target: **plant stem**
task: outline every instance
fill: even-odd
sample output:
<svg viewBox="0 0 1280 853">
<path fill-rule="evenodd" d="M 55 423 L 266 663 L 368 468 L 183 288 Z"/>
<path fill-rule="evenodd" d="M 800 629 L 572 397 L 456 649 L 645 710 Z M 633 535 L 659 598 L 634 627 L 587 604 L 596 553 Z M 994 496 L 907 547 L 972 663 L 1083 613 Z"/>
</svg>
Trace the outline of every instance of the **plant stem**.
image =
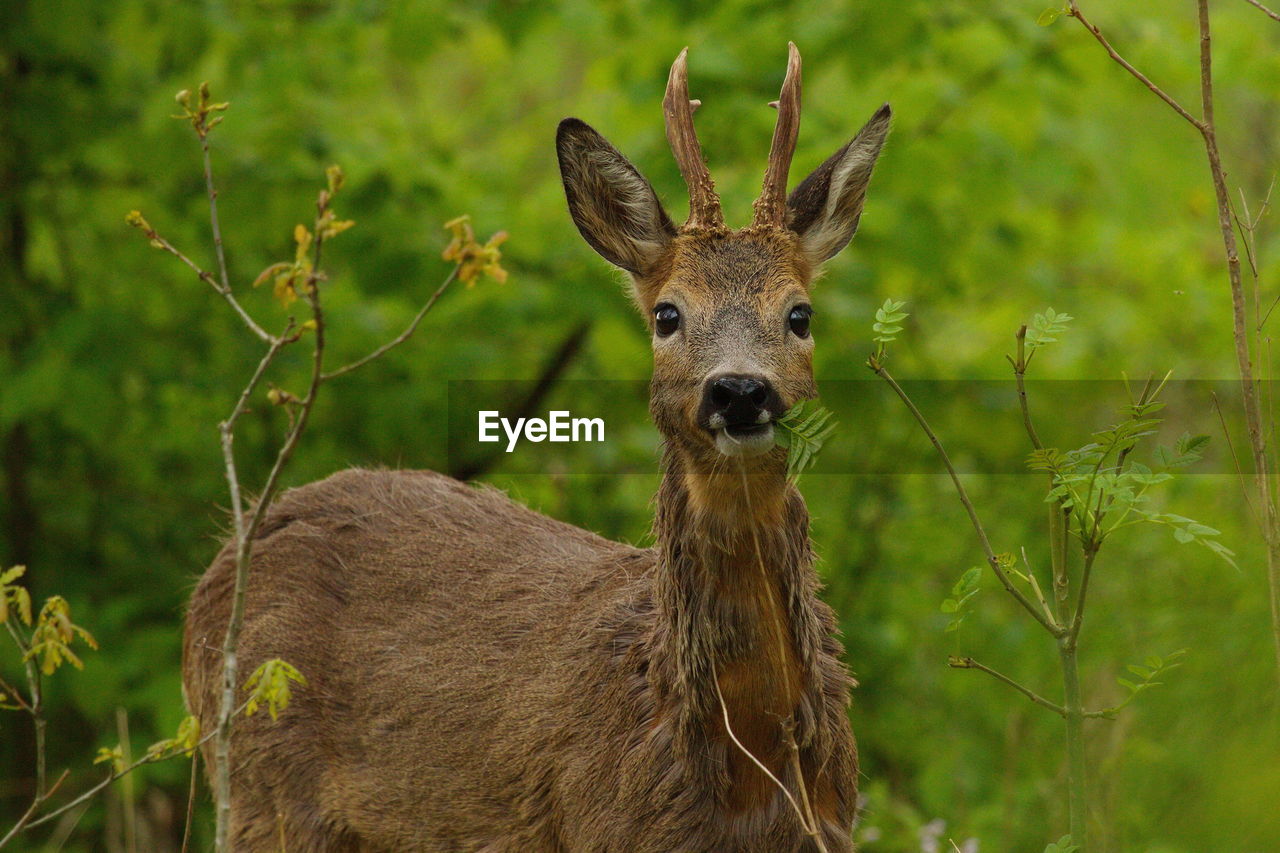
<svg viewBox="0 0 1280 853">
<path fill-rule="evenodd" d="M 1075 641 L 1072 636 L 1059 638 L 1059 653 L 1063 677 L 1068 779 L 1069 830 L 1073 844 L 1077 845 L 1080 853 L 1086 853 L 1087 847 L 1086 794 L 1087 784 L 1083 728 L 1084 713 L 1082 704 Z"/>
<path fill-rule="evenodd" d="M 887 371 L 879 359 L 873 357 L 867 364 L 875 373 L 887 382 L 911 413 L 938 453 L 952 481 L 958 496 L 967 513 L 978 538 L 987 561 L 1005 589 L 1043 628 L 1055 637 L 1060 637 L 1065 629 L 1039 610 L 1033 602 L 1020 590 L 1013 583 L 994 552 L 974 506 L 942 444 L 920 411 L 902 388 Z"/>
<path fill-rule="evenodd" d="M 948 665 L 953 668 L 960 669 L 975 669 L 986 673 L 1021 693 L 1033 702 L 1065 718 L 1067 712 L 1063 707 L 1043 697 L 1011 678 L 992 668 L 978 662 L 971 657 L 957 658 L 949 658 Z"/>
<path fill-rule="evenodd" d="M 1254 462 L 1255 475 L 1263 520 L 1263 533 L 1267 548 L 1268 579 L 1273 641 L 1278 677 L 1280 677 L 1280 530 L 1277 525 L 1277 511 L 1270 485 L 1271 468 L 1266 445 L 1266 429 L 1259 405 L 1249 349 L 1244 291 L 1235 231 L 1232 224 L 1230 200 L 1217 143 L 1212 80 L 1211 33 L 1208 0 L 1197 0 L 1200 39 L 1200 69 L 1203 118 L 1199 125 L 1203 137 L 1216 197 L 1219 225 L 1222 235 L 1231 291 L 1235 348 L 1242 388 L 1242 399 Z"/>
<path fill-rule="evenodd" d="M 1266 546 L 1268 588 L 1277 679 L 1280 679 L 1280 520 L 1271 486 L 1272 470 L 1266 443 L 1271 426 L 1264 418 L 1259 405 L 1249 346 L 1249 332 L 1246 319 L 1245 296 L 1226 180 L 1217 143 L 1214 111 L 1210 17 L 1207 0 L 1197 0 L 1198 24 L 1200 39 L 1200 83 L 1203 118 L 1197 118 L 1117 53 L 1099 29 L 1084 17 L 1075 0 L 1069 0 L 1069 15 L 1080 21 L 1114 61 L 1145 85 L 1179 115 L 1199 131 L 1202 136 L 1215 193 L 1219 227 L 1222 235 L 1232 303 L 1233 339 L 1242 393 L 1242 402 L 1253 460 L 1255 485 L 1260 504 L 1261 530 Z M 1272 15 L 1271 10 L 1249 0 L 1255 6 Z"/>
</svg>

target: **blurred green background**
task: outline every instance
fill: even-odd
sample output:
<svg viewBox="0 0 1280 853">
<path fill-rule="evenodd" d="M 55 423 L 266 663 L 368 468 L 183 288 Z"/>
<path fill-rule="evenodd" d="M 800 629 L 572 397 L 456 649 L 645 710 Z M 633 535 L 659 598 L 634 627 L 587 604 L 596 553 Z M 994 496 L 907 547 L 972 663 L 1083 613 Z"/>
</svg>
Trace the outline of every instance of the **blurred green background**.
<svg viewBox="0 0 1280 853">
<path fill-rule="evenodd" d="M 0 46 L 0 567 L 25 562 L 34 597 L 63 594 L 103 648 L 50 680 L 51 769 L 74 768 L 68 791 L 88 786 L 95 749 L 114 745 L 123 708 L 136 755 L 183 717 L 178 672 L 183 603 L 228 523 L 217 430 L 260 351 L 211 290 L 124 225 L 125 212 L 139 208 L 167 238 L 213 268 L 198 148 L 189 128 L 171 119 L 174 92 L 205 80 L 233 106 L 211 139 L 232 278 L 249 309 L 273 329 L 284 317 L 266 289 L 247 289 L 259 269 L 291 253 L 293 224 L 309 220 L 325 165 L 341 163 L 349 179 L 337 209 L 358 223 L 330 246 L 328 302 L 334 365 L 395 335 L 445 274 L 443 222 L 469 212 L 481 237 L 505 228 L 509 282 L 451 291 L 407 346 L 328 387 L 286 480 L 296 486 L 352 464 L 427 467 L 475 474 L 550 515 L 629 541 L 646 542 L 656 478 L 653 429 L 626 419 L 619 439 L 595 450 L 592 473 L 519 464 L 520 455 L 467 459 L 446 440 L 449 380 L 534 380 L 556 363 L 561 380 L 644 379 L 650 346 L 618 277 L 581 241 L 565 211 L 552 148 L 556 122 L 571 114 L 587 120 L 634 160 L 680 221 L 687 198 L 663 136 L 660 101 L 670 61 L 687 44 L 701 139 L 732 223 L 744 223 L 762 175 L 788 38 L 805 54 L 805 109 L 793 183 L 845 141 L 884 100 L 894 104 L 895 128 L 878 167 L 859 235 L 815 290 L 818 380 L 865 379 L 872 312 L 888 296 L 909 299 L 912 316 L 891 365 L 901 379 L 1006 379 L 1013 330 L 1048 305 L 1077 317 L 1072 330 L 1033 364 L 1039 378 L 1093 380 L 1173 372 L 1176 379 L 1233 377 L 1229 297 L 1208 172 L 1196 133 L 1116 66 L 1074 20 L 1036 26 L 1046 0 L 747 2 L 395 2 L 7 0 Z M 858 687 L 851 711 L 863 758 L 865 851 L 946 850 L 976 838 L 981 851 L 1037 851 L 1066 831 L 1060 720 L 978 673 L 948 670 L 947 654 L 970 654 L 1056 698 L 1060 689 L 1052 643 L 986 579 L 975 614 L 953 634 L 938 606 L 962 571 L 982 559 L 949 483 L 923 462 L 930 451 L 899 406 L 847 412 L 833 452 L 869 457 L 861 474 L 815 473 L 804 478 L 828 599 L 839 613 Z M 1114 721 L 1089 723 L 1095 850 L 1188 853 L 1280 850 L 1280 737 L 1261 548 L 1236 479 L 1222 461 L 1176 481 L 1161 504 L 1220 529 L 1241 560 L 1238 571 L 1161 530 L 1137 529 L 1107 547 L 1096 574 L 1083 640 L 1083 679 L 1093 707 L 1119 701 L 1124 664 L 1187 647 L 1186 664 Z M 1230 182 L 1257 206 L 1280 163 L 1280 27 L 1243 2 L 1214 2 L 1220 131 Z M 119 850 L 124 798 L 130 797 L 148 850 L 175 850 L 182 832 L 189 764 L 150 766 L 72 822 L 25 835 L 17 849 Z M 1126 56 L 1190 106 L 1198 100 L 1194 5 L 1119 1 L 1084 6 Z M 967 480 L 998 548 L 1044 557 L 1042 476 L 974 472 Z M 10 824 L 31 794 L 29 724 L 18 712 L 0 714 L 0 828 Z M 278 413 L 257 405 L 237 443 L 247 483 L 260 484 L 283 426 Z M 944 438 L 962 459 L 1015 402 L 989 394 L 946 422 Z M 546 399 L 609 420 L 610 386 L 570 381 Z M 1108 423 L 1093 407 L 1060 406 L 1041 416 L 1077 444 Z M 1259 236 L 1264 286 L 1280 275 L 1273 228 Z M 288 388 L 301 385 L 301 349 L 272 378 Z M 12 649 L 0 649 L 0 676 L 21 678 Z M 196 850 L 208 846 L 208 812 L 201 812 Z"/>
</svg>

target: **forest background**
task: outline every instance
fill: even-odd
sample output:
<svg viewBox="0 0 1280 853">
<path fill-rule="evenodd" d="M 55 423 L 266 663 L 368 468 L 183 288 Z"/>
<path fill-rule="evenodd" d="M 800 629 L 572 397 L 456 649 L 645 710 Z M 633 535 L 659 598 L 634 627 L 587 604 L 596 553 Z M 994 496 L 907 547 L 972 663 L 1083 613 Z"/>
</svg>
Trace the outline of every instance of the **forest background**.
<svg viewBox="0 0 1280 853">
<path fill-rule="evenodd" d="M 1035 361 L 1030 392 L 1054 444 L 1074 447 L 1115 420 L 1125 384 L 1172 371 L 1165 435 L 1210 433 L 1211 452 L 1160 495 L 1159 506 L 1219 529 L 1239 568 L 1158 528 L 1134 528 L 1111 544 L 1094 580 L 1080 658 L 1085 691 L 1105 706 L 1125 699 L 1126 665 L 1186 648 L 1185 662 L 1113 719 L 1088 721 L 1093 850 L 1189 853 L 1280 850 L 1280 741 L 1264 550 L 1231 458 L 1245 452 L 1236 406 L 1230 300 L 1211 183 L 1198 136 L 1069 20 L 1037 26 L 1045 0 L 731 2 L 197 2 L 7 1 L 0 45 L 0 568 L 23 563 L 34 599 L 60 593 L 102 647 L 49 680 L 50 768 L 74 767 L 72 787 L 87 787 L 96 750 L 117 744 L 123 719 L 136 755 L 181 721 L 180 639 L 184 602 L 228 524 L 217 426 L 261 353 L 211 290 L 125 225 L 132 209 L 206 264 L 211 255 L 198 146 L 174 114 L 174 92 L 207 81 L 231 106 L 212 139 L 232 282 L 255 315 L 284 320 L 269 287 L 248 288 L 261 268 L 286 254 L 330 163 L 346 170 L 341 213 L 357 223 L 327 250 L 331 343 L 341 364 L 397 333 L 446 274 L 444 222 L 466 212 L 482 236 L 504 229 L 507 281 L 450 290 L 411 342 L 327 390 L 285 480 L 296 486 L 353 464 L 434 468 L 490 482 L 547 514 L 629 542 L 647 543 L 658 439 L 643 410 L 650 344 L 619 279 L 579 238 L 565 210 L 552 144 L 557 121 L 572 114 L 593 124 L 636 163 L 680 221 L 687 197 L 663 135 L 660 100 L 671 59 L 688 44 L 699 132 L 731 223 L 741 223 L 759 187 L 789 38 L 805 55 L 804 113 L 793 183 L 846 141 L 883 101 L 894 105 L 894 130 L 876 172 L 859 235 L 815 289 L 816 375 L 841 424 L 816 469 L 803 477 L 823 579 L 858 680 L 851 712 L 862 755 L 865 851 L 938 850 L 976 840 L 983 851 L 1041 850 L 1065 826 L 1061 721 L 980 673 L 948 669 L 949 655 L 971 655 L 1053 697 L 1060 691 L 1052 645 L 988 578 L 958 631 L 939 606 L 980 554 L 953 490 L 906 412 L 865 369 L 874 311 L 886 298 L 907 299 L 911 315 L 891 357 L 951 449 L 998 548 L 1044 563 L 1044 475 L 1027 472 L 1009 363 L 1015 329 L 1049 306 L 1076 319 Z M 1219 136 L 1230 184 L 1257 212 L 1280 163 L 1280 25 L 1244 1 L 1217 0 L 1214 15 Z M 77 816 L 63 850 L 120 849 L 126 821 L 156 850 L 177 849 L 185 817 L 189 764 L 176 760 L 146 768 Z M 1084 7 L 1126 57 L 1186 103 L 1199 97 L 1195 4 L 1119 1 Z M 577 449 L 490 454 L 469 439 L 468 393 L 520 402 L 541 379 L 549 388 L 537 405 L 606 419 L 610 441 Z M 30 799 L 32 754 L 26 717 L 0 714 L 0 825 L 9 826 Z M 260 482 L 281 436 L 282 416 L 264 402 L 252 411 L 238 445 L 247 482 Z M 1280 279 L 1275 222 L 1264 218 L 1255 245 L 1263 291 Z M 0 678 L 20 684 L 21 667 L 9 648 L 0 653 Z M 281 386 L 303 375 L 302 350 L 282 360 Z M 35 850 L 60 831 L 43 828 L 18 843 Z M 196 842 L 207 845 L 208 811 L 199 812 Z"/>
</svg>

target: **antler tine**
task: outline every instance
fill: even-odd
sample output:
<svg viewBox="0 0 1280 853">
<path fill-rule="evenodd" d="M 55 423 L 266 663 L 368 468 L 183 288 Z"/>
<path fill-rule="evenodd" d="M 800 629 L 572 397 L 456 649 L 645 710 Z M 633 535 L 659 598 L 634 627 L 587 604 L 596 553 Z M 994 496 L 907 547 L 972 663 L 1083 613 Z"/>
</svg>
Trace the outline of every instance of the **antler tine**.
<svg viewBox="0 0 1280 853">
<path fill-rule="evenodd" d="M 684 228 L 724 228 L 724 222 L 719 199 L 708 169 L 702 158 L 701 148 L 693 125 L 693 112 L 700 103 L 689 98 L 687 68 L 687 48 L 684 48 L 672 65 L 663 105 L 667 136 L 680 171 L 688 187 L 690 196 L 690 213 Z"/>
<path fill-rule="evenodd" d="M 787 183 L 790 166 L 797 143 L 801 106 L 801 61 L 799 52 L 794 42 L 788 42 L 788 64 L 779 99 L 769 104 L 779 110 L 761 194 L 753 206 L 754 212 L 753 227 L 783 228 L 785 224 Z"/>
</svg>

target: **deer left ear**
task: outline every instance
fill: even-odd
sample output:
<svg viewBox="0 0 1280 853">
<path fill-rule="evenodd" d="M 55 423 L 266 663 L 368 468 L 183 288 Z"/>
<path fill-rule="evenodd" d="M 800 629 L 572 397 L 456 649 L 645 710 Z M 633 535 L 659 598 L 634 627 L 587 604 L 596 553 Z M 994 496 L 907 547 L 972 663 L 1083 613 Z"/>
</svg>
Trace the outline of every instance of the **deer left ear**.
<svg viewBox="0 0 1280 853">
<path fill-rule="evenodd" d="M 815 265 L 824 262 L 842 250 L 853 237 L 858 225 L 872 171 L 888 133 L 891 115 L 890 107 L 885 103 L 852 140 L 809 175 L 788 197 L 787 226 L 799 236 L 804 252 Z"/>
</svg>

